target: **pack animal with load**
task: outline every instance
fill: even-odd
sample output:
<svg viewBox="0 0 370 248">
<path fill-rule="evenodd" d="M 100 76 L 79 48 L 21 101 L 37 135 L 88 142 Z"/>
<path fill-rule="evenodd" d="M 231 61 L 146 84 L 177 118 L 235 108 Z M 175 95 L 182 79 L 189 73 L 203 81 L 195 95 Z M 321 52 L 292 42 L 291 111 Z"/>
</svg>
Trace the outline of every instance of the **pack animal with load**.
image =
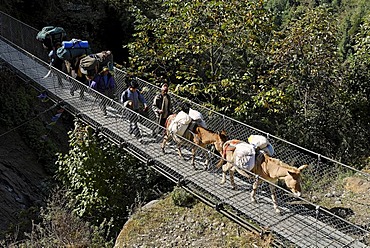
<svg viewBox="0 0 370 248">
<path fill-rule="evenodd" d="M 222 165 L 222 178 L 220 183 L 223 184 L 226 182 L 226 178 L 227 172 L 229 172 L 230 182 L 233 190 L 237 188 L 234 179 L 234 175 L 235 171 L 246 178 L 250 178 L 252 172 L 256 176 L 252 188 L 250 195 L 251 202 L 256 202 L 257 187 L 261 182 L 260 178 L 270 182 L 269 187 L 270 187 L 272 203 L 276 213 L 280 213 L 281 211 L 278 205 L 275 186 L 279 180 L 283 180 L 288 188 L 296 197 L 302 197 L 301 176 L 301 171 L 308 167 L 307 163 L 297 168 L 289 165 L 278 159 L 270 157 L 270 155 L 266 152 L 261 152 L 260 160 L 258 158 L 252 168 L 240 166 L 240 165 L 246 162 L 241 160 L 240 153 L 238 153 L 238 145 L 241 144 L 249 148 L 244 150 L 244 156 L 246 155 L 252 157 L 254 156 L 253 145 L 252 145 L 240 140 L 231 140 L 224 143 L 223 157 L 215 167 L 219 169 Z M 236 145 L 229 150 L 230 143 Z"/>
<path fill-rule="evenodd" d="M 189 126 L 194 121 L 191 116 L 187 114 L 185 108 L 177 114 L 173 114 L 168 116 L 165 124 L 166 130 L 161 146 L 162 152 L 165 153 L 165 147 L 167 142 L 172 139 L 177 143 L 177 150 L 180 158 L 184 159 L 181 150 L 181 146 L 184 144 L 190 145 L 192 152 L 191 163 L 194 169 L 197 169 L 195 165 L 195 159 L 196 151 L 199 146 L 205 149 L 207 145 L 214 145 L 215 149 L 221 154 L 222 152 L 223 144 L 227 139 L 227 135 L 225 129 L 217 132 L 210 130 L 206 128 L 201 125 L 195 125 L 189 128 Z M 206 159 L 204 163 L 205 170 L 207 170 L 209 165 L 210 160 L 209 153 L 203 149 L 203 153 Z M 195 144 L 188 143 L 189 141 Z M 199 117 L 199 114 L 195 115 Z"/>
<path fill-rule="evenodd" d="M 228 151 L 233 151 L 234 157 L 235 166 L 240 169 L 248 171 L 251 171 L 261 158 L 262 154 L 267 154 L 270 156 L 274 156 L 274 149 L 267 138 L 267 137 L 260 135 L 250 135 L 248 138 L 248 142 L 237 140 L 230 140 L 224 143 L 222 155 L 223 159 L 226 159 L 226 155 Z"/>
</svg>

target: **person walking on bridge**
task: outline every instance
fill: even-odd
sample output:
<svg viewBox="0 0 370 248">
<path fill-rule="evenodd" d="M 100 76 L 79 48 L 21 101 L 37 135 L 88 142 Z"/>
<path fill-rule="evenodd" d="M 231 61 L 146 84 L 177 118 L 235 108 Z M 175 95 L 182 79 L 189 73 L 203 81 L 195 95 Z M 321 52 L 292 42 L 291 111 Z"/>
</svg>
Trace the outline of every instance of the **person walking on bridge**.
<svg viewBox="0 0 370 248">
<path fill-rule="evenodd" d="M 52 66 L 61 71 L 63 71 L 64 66 L 64 61 L 58 57 L 56 52 L 59 47 L 61 47 L 61 43 L 59 42 L 57 42 L 48 55 L 50 63 L 50 66 Z M 58 85 L 61 87 L 63 87 L 62 79 L 58 72 L 56 72 L 57 79 L 58 81 Z"/>
<path fill-rule="evenodd" d="M 134 134 L 136 138 L 140 139 L 141 137 L 140 129 L 138 127 L 138 114 L 140 110 L 140 104 L 144 105 L 144 107 L 143 111 L 146 112 L 148 111 L 148 107 L 147 102 L 143 95 L 140 93 L 139 86 L 137 79 L 133 79 L 130 83 L 128 88 L 122 93 L 120 100 L 120 102 L 124 104 L 124 106 L 127 105 L 127 101 L 131 101 L 132 102 L 130 105 L 133 111 L 137 113 L 137 114 L 130 115 L 129 121 L 130 123 L 129 133 Z"/>
<path fill-rule="evenodd" d="M 91 80 L 90 87 L 111 99 L 114 99 L 116 84 L 115 80 L 113 76 L 109 71 L 109 67 L 103 67 L 102 71 L 96 75 L 92 81 Z M 100 104 L 100 106 L 105 116 L 107 115 L 107 113 L 106 108 L 110 101 L 106 98 L 102 98 Z"/>
<path fill-rule="evenodd" d="M 168 83 L 164 82 L 161 87 L 161 92 L 160 92 L 154 97 L 153 102 L 152 109 L 154 112 L 160 126 L 165 127 L 165 123 L 167 119 L 168 116 L 172 114 L 172 107 L 171 98 L 169 94 L 168 96 Z M 159 127 L 157 127 L 153 129 L 152 136 L 154 137 L 161 132 L 162 129 Z"/>
</svg>

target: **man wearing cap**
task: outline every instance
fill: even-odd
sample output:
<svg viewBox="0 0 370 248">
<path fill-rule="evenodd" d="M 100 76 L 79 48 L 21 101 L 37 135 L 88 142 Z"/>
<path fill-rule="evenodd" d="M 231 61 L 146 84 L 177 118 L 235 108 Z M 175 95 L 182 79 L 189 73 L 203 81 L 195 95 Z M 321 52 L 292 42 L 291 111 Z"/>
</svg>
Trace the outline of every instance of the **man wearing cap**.
<svg viewBox="0 0 370 248">
<path fill-rule="evenodd" d="M 93 78 L 90 83 L 90 87 L 101 93 L 109 98 L 113 99 L 114 97 L 115 92 L 116 88 L 116 84 L 115 80 L 113 76 L 110 72 L 108 68 L 109 67 L 103 67 L 102 71 Z M 107 114 L 106 112 L 106 108 L 107 104 L 111 101 L 103 98 L 101 102 L 99 103 L 105 116 Z"/>
<path fill-rule="evenodd" d="M 122 94 L 120 99 L 121 100 L 119 101 L 125 105 L 127 101 L 132 101 L 131 106 L 132 110 L 137 113 L 139 113 L 140 103 L 144 105 L 144 109 L 143 110 L 144 112 L 148 111 L 148 107 L 147 102 L 143 95 L 141 94 L 139 89 L 139 85 L 136 79 L 135 79 L 130 82 L 129 86 Z M 129 134 L 134 134 L 136 138 L 141 138 L 140 130 L 139 129 L 137 123 L 138 120 L 137 115 L 133 115 L 131 116 L 133 117 L 129 118 L 130 124 Z"/>
<path fill-rule="evenodd" d="M 170 96 L 168 94 L 168 85 L 167 83 L 163 83 L 161 87 L 161 92 L 158 93 L 154 98 L 152 108 L 155 114 L 159 124 L 163 127 L 165 127 L 165 123 L 168 116 L 172 114 L 172 105 Z M 161 131 L 161 128 L 155 128 L 153 131 L 152 135 L 155 136 Z"/>
</svg>

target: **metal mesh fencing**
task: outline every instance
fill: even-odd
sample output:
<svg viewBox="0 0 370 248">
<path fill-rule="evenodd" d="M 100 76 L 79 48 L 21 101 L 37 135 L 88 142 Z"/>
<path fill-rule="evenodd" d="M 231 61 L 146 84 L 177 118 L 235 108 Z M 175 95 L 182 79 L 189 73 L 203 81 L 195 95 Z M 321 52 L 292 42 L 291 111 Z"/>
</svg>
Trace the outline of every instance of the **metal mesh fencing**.
<svg viewBox="0 0 370 248">
<path fill-rule="evenodd" d="M 0 42 L 0 57 L 16 70 L 34 82 L 37 87 L 48 92 L 49 97 L 63 105 L 66 109 L 95 128 L 100 133 L 118 143 L 174 182 L 184 186 L 194 194 L 203 199 L 220 211 L 237 221 L 265 232 L 271 232 L 287 246 L 308 247 L 366 247 L 369 243 L 369 229 L 368 216 L 363 216 L 362 222 L 354 221 L 349 217 L 339 213 L 347 209 L 334 206 L 325 207 L 316 204 L 314 199 L 321 199 L 330 191 L 344 192 L 343 177 L 357 175 L 369 183 L 370 175 L 272 135 L 240 122 L 173 94 L 169 92 L 174 106 L 174 112 L 179 111 L 181 102 L 187 102 L 191 108 L 201 112 L 209 129 L 216 131 L 226 130 L 230 139 L 246 140 L 252 134 L 260 134 L 268 137 L 275 150 L 275 157 L 297 167 L 304 164 L 310 165 L 303 172 L 303 197 L 293 197 L 284 184 L 279 183 L 276 187 L 277 202 L 282 211 L 280 215 L 276 214 L 273 207 L 270 189 L 271 182 L 264 181 L 257 189 L 257 203 L 252 202 L 250 194 L 256 176 L 251 173 L 249 179 L 237 174 L 235 180 L 239 190 L 232 190 L 228 180 L 225 185 L 220 185 L 221 171 L 214 166 L 221 158 L 210 145 L 205 149 L 198 147 L 195 153 L 195 170 L 190 163 L 192 157 L 191 148 L 196 145 L 186 140 L 181 147 L 185 159 L 179 159 L 176 143 L 169 141 L 163 154 L 160 145 L 164 129 L 158 123 L 152 110 L 137 113 L 123 106 L 119 101 L 121 94 L 126 88 L 126 73 L 120 69 L 114 68 L 114 75 L 117 85 L 117 91 L 113 100 L 55 68 L 51 68 L 50 75 L 45 77 L 49 72 L 49 66 L 46 60 L 45 51 L 36 39 L 37 30 L 5 14 L 0 12 L 0 32 L 2 38 Z M 151 108 L 155 96 L 161 89 L 157 86 L 138 78 L 140 90 Z M 130 133 L 129 127 L 132 120 L 138 123 L 141 135 L 140 140 Z M 161 129 L 160 134 L 153 137 L 152 130 Z M 210 163 L 206 168 L 205 161 L 208 155 Z M 352 213 L 360 217 L 360 213 Z M 105 109 L 108 115 L 103 115 Z"/>
<path fill-rule="evenodd" d="M 47 59 L 47 55 L 44 48 L 41 45 L 41 43 L 36 41 L 36 35 L 40 31 L 10 16 L 3 12 L 0 12 L 0 32 L 2 36 L 11 41 L 16 45 L 24 49 L 33 55 L 46 61 Z"/>
</svg>

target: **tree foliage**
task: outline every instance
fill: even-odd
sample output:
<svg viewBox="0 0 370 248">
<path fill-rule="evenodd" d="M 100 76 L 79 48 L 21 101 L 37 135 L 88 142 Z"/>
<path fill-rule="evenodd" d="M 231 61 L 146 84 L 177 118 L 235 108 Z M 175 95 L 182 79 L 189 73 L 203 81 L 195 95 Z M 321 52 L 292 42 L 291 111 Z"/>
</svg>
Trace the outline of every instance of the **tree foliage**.
<svg viewBox="0 0 370 248">
<path fill-rule="evenodd" d="M 131 210 L 135 207 L 135 202 L 145 202 L 155 195 L 153 188 L 158 187 L 159 179 L 163 181 L 162 187 L 166 185 L 165 181 L 156 173 L 152 171 L 142 163 L 112 143 L 98 137 L 89 126 L 82 125 L 81 123 L 76 123 L 75 129 L 70 132 L 70 150 L 68 154 L 60 154 L 57 162 L 58 168 L 57 177 L 62 185 L 68 189 L 68 193 L 73 196 L 74 202 L 70 202 L 74 207 L 74 211 L 80 216 L 91 221 L 94 224 L 98 225 L 113 217 L 113 228 L 115 232 L 119 232 L 122 225 L 126 221 Z"/>
<path fill-rule="evenodd" d="M 134 39 L 129 45 L 130 53 L 131 70 L 144 78 L 155 81 L 159 76 L 164 76 L 173 84 L 172 91 L 268 132 L 273 133 L 318 152 L 340 160 L 349 158 L 351 152 L 356 153 L 353 145 L 354 141 L 349 132 L 366 129 L 366 121 L 359 126 L 353 114 L 354 106 L 366 106 L 365 97 L 353 101 L 345 94 L 348 89 L 346 68 L 342 65 L 347 63 L 348 52 L 343 52 L 343 46 L 354 48 L 354 34 L 359 26 L 366 11 L 366 4 L 360 0 L 355 4 L 351 4 L 347 1 L 265 1 L 230 1 L 185 1 L 169 0 L 163 2 L 160 15 L 149 18 L 137 8 L 132 9 L 136 19 Z M 351 18 L 350 26 L 342 26 L 346 19 Z M 368 75 L 363 76 L 360 81 L 364 86 Z M 352 88 L 360 85 L 352 80 Z M 350 18 L 351 13 L 359 14 Z M 348 40 L 343 44 L 343 38 Z M 368 112 L 360 111 L 362 115 Z"/>
<path fill-rule="evenodd" d="M 77 216 L 68 205 L 69 200 L 64 191 L 58 188 L 53 190 L 52 194 L 46 203 L 45 207 L 41 208 L 39 215 L 41 221 L 32 221 L 32 229 L 25 233 L 26 238 L 20 241 L 14 242 L 10 237 L 0 241 L 0 245 L 3 247 L 29 247 L 29 248 L 44 247 L 114 247 L 114 240 L 107 238 L 106 223 L 103 223 L 99 226 L 95 226 L 90 223 L 85 221 Z"/>
<path fill-rule="evenodd" d="M 360 123 L 357 117 L 367 115 L 367 101 L 365 95 L 356 95 L 354 89 L 365 89 L 367 84 L 366 66 L 362 61 L 366 61 L 366 57 L 357 56 L 361 53 L 366 56 L 366 31 L 363 32 L 359 45 L 354 46 L 358 51 L 355 55 L 357 62 L 353 62 L 349 71 L 348 62 L 342 63 L 343 57 L 339 49 L 340 32 L 338 15 L 331 8 L 320 6 L 312 9 L 306 8 L 303 13 L 299 9 L 300 15 L 292 14 L 298 19 L 291 19 L 281 31 L 275 43 L 271 43 L 272 51 L 268 73 L 259 77 L 261 91 L 254 97 L 257 108 L 266 107 L 270 113 L 266 117 L 270 123 L 270 130 L 275 130 L 278 135 L 317 152 L 339 160 L 354 163 L 359 162 L 366 151 L 365 139 L 369 139 L 366 133 L 369 121 L 367 117 L 361 118 Z M 352 73 L 356 71 L 362 76 L 356 78 Z M 359 46 L 363 49 L 360 53 Z"/>
<path fill-rule="evenodd" d="M 370 137 L 370 87 L 369 83 L 370 77 L 370 55 L 369 57 L 370 42 L 369 38 L 370 32 L 370 14 L 368 14 L 364 20 L 363 24 L 355 37 L 354 46 L 354 53 L 348 58 L 344 64 L 343 76 L 345 80 L 346 89 L 343 93 L 342 98 L 343 102 L 343 106 L 348 112 L 348 131 L 349 135 L 347 140 L 348 146 L 346 153 L 348 157 L 358 154 L 356 157 L 362 158 L 364 154 L 368 154 L 368 141 Z"/>
<path fill-rule="evenodd" d="M 141 76 L 154 80 L 159 76 L 164 76 L 177 86 L 175 92 L 213 107 L 217 106 L 219 110 L 228 113 L 241 111 L 245 110 L 239 107 L 250 99 L 249 90 L 264 64 L 264 52 L 266 48 L 266 41 L 270 39 L 272 29 L 270 15 L 263 7 L 263 1 L 190 1 L 168 0 L 163 2 L 163 12 L 154 19 L 150 19 L 142 14 L 140 10 L 136 9 L 137 24 L 134 42 L 129 44 L 131 55 L 130 61 L 132 66 L 131 70 L 136 71 Z"/>
<path fill-rule="evenodd" d="M 269 88 L 263 88 L 257 98 L 256 103 L 262 106 L 269 105 L 270 109 L 275 112 L 282 111 L 291 114 L 295 112 L 301 112 L 306 119 L 310 118 L 311 113 L 317 111 L 321 104 L 332 101 L 333 93 L 340 87 L 340 83 L 338 75 L 339 61 L 339 57 L 337 51 L 336 24 L 332 14 L 328 9 L 322 8 L 310 9 L 300 18 L 296 20 L 291 20 L 290 25 L 281 33 L 279 38 L 276 42 L 272 44 L 274 49 L 272 53 L 270 64 L 270 69 L 266 81 L 263 77 L 260 85 L 267 85 L 273 90 L 278 89 L 284 91 L 284 94 L 288 100 L 283 104 L 275 104 L 264 97 L 269 92 Z"/>
</svg>

